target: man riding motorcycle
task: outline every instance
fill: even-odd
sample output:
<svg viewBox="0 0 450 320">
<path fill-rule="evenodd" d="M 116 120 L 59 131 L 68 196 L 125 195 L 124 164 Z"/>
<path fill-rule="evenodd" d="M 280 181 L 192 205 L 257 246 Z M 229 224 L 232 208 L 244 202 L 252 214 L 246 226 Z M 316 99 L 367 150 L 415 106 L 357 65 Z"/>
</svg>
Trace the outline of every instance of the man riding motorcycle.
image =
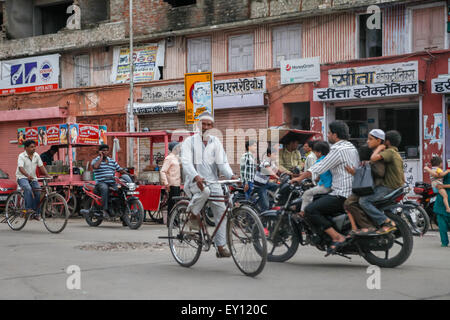
<svg viewBox="0 0 450 320">
<path fill-rule="evenodd" d="M 94 193 L 102 197 L 102 202 L 103 208 L 102 212 L 105 219 L 109 217 L 109 187 L 115 187 L 116 185 L 115 179 L 114 179 L 116 171 L 122 174 L 121 178 L 127 182 L 132 182 L 131 178 L 128 176 L 126 171 L 118 165 L 116 161 L 108 157 L 109 149 L 109 145 L 101 145 L 99 148 L 99 156 L 92 161 L 92 166 L 94 170 L 96 185 L 94 191 Z"/>
</svg>

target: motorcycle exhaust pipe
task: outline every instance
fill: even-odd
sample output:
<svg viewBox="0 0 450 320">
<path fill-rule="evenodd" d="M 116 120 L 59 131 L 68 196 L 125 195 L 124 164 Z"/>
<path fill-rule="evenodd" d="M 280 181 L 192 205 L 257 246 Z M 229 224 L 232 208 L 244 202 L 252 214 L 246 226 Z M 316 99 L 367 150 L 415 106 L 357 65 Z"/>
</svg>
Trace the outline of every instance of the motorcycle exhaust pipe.
<svg viewBox="0 0 450 320">
<path fill-rule="evenodd" d="M 80 213 L 85 217 L 89 214 L 90 210 L 86 209 L 82 209 L 81 208 Z"/>
</svg>

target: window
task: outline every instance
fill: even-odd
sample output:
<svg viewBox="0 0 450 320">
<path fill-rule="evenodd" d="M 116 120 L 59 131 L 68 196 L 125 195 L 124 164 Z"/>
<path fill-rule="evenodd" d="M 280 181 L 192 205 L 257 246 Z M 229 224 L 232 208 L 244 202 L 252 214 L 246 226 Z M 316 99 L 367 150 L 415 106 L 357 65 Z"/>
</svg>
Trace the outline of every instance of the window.
<svg viewBox="0 0 450 320">
<path fill-rule="evenodd" d="M 179 7 L 183 6 L 192 5 L 196 4 L 196 0 L 165 0 L 163 1 L 168 3 L 173 7 Z"/>
<path fill-rule="evenodd" d="M 229 37 L 229 61 L 228 66 L 229 72 L 233 72 L 250 70 L 254 70 L 254 38 L 253 34 L 244 34 L 246 35 L 232 36 Z"/>
<path fill-rule="evenodd" d="M 414 9 L 412 12 L 412 31 L 413 35 L 412 46 L 412 51 L 414 52 L 428 50 L 444 49 L 445 45 L 445 22 L 444 18 L 445 6 L 439 6 L 437 7 L 419 9 Z"/>
<path fill-rule="evenodd" d="M 382 24 L 380 29 L 369 29 L 367 26 L 367 20 L 372 15 L 366 14 L 364 15 L 359 15 L 359 58 L 366 58 L 382 56 Z"/>
<path fill-rule="evenodd" d="M 295 25 L 284 26 L 273 28 L 272 37 L 273 63 L 273 67 L 280 68 L 280 61 L 285 60 L 296 59 L 301 58 L 301 26 L 297 24 Z"/>
<path fill-rule="evenodd" d="M 187 69 L 189 73 L 196 72 L 200 72 L 211 71 L 211 38 L 208 37 L 204 38 L 200 38 L 188 39 L 187 45 L 188 47 L 187 65 Z"/>
<path fill-rule="evenodd" d="M 90 84 L 90 60 L 89 55 L 85 54 L 87 55 L 79 55 L 74 57 L 74 69 L 75 83 L 75 87 L 82 87 L 89 86 Z"/>
</svg>

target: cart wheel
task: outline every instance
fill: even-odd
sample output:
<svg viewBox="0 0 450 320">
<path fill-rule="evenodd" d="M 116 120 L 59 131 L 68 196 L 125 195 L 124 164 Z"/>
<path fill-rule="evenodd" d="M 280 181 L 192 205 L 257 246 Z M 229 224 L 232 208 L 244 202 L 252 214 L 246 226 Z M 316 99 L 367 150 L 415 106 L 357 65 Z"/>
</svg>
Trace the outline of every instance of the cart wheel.
<svg viewBox="0 0 450 320">
<path fill-rule="evenodd" d="M 63 189 L 59 190 L 58 189 L 58 193 L 63 196 L 67 203 L 68 208 L 70 217 L 74 217 L 77 210 L 78 203 L 76 195 L 73 191 L 69 193 L 65 190 Z"/>
<path fill-rule="evenodd" d="M 148 211 L 150 218 L 155 222 L 161 224 L 163 223 L 163 215 L 161 207 L 159 210 L 155 211 Z"/>
</svg>

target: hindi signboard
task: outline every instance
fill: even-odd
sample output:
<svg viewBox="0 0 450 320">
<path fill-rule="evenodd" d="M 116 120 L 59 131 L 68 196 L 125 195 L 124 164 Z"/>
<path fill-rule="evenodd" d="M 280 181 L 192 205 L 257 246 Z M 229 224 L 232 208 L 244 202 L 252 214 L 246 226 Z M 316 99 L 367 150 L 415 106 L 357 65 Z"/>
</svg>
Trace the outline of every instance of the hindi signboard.
<svg viewBox="0 0 450 320">
<path fill-rule="evenodd" d="M 215 80 L 213 88 L 213 96 L 216 97 L 229 96 L 250 94 L 259 93 L 264 93 L 266 90 L 266 76 L 259 76 L 261 77 L 246 78 L 242 78 L 226 80 Z"/>
<path fill-rule="evenodd" d="M 302 83 L 309 82 L 313 82 L 320 81 L 320 57 L 315 57 L 311 58 L 300 59 L 290 60 L 286 60 L 280 61 L 281 79 L 281 84 Z"/>
<path fill-rule="evenodd" d="M 433 79 L 432 80 L 432 85 L 431 83 L 432 89 L 432 93 L 450 93 L 450 75 L 445 75 L 447 76 L 439 76 L 439 78 Z"/>
<path fill-rule="evenodd" d="M 377 65 L 340 69 L 332 69 L 328 71 L 329 81 L 329 88 L 324 88 L 314 89 L 313 101 L 333 101 L 357 99 L 364 99 L 384 97 L 389 97 L 419 94 L 418 69 L 418 61 L 411 61 L 402 63 L 382 65 Z"/>
<path fill-rule="evenodd" d="M 210 72 L 203 72 L 201 73 L 193 73 L 185 74 L 185 120 L 186 124 L 191 124 L 198 120 L 198 116 L 201 112 L 205 111 L 209 111 L 213 116 L 213 95 L 212 90 L 213 86 L 212 73 Z"/>
<path fill-rule="evenodd" d="M 46 91 L 58 89 L 59 85 L 59 77 L 60 73 L 59 66 L 59 54 L 55 54 L 53 55 L 49 55 L 18 59 L 13 60 L 1 61 L 0 72 L 0 94 L 7 94 L 28 92 L 41 91 Z"/>
</svg>

